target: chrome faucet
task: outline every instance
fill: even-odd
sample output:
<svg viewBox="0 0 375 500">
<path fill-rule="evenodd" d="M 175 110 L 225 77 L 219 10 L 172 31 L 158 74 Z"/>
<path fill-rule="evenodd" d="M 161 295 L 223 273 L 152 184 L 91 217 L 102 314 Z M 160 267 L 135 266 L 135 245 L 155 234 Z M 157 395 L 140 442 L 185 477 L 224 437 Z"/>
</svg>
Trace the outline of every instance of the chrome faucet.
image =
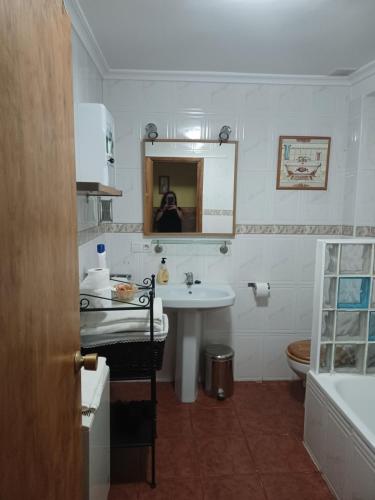
<svg viewBox="0 0 375 500">
<path fill-rule="evenodd" d="M 184 274 L 186 275 L 186 277 L 185 282 L 188 287 L 192 286 L 194 283 L 193 273 L 192 272 L 188 272 Z"/>
</svg>

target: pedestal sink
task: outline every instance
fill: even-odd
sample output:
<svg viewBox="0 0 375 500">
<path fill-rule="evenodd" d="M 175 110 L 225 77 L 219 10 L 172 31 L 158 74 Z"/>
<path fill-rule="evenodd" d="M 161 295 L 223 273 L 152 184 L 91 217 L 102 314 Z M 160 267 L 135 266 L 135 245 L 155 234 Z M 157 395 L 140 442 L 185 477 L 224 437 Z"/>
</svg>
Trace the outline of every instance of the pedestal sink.
<svg viewBox="0 0 375 500">
<path fill-rule="evenodd" d="M 168 285 L 156 287 L 156 296 L 161 297 L 163 302 L 163 307 L 177 310 L 178 321 L 177 328 L 175 387 L 178 398 L 183 402 L 192 402 L 196 400 L 198 387 L 199 362 L 202 328 L 202 310 L 222 308 L 233 305 L 235 298 L 235 293 L 229 285 L 191 285 L 193 286 L 168 284 Z"/>
</svg>

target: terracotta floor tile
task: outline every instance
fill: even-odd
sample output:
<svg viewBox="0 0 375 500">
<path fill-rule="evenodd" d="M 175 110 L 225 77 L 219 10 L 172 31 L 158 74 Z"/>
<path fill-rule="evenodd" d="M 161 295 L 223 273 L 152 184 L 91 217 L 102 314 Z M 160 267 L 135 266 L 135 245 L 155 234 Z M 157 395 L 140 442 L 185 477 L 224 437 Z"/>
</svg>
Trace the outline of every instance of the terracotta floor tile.
<svg viewBox="0 0 375 500">
<path fill-rule="evenodd" d="M 304 416 L 302 415 L 298 415 L 294 414 L 296 415 L 290 415 L 289 418 L 289 434 L 294 436 L 301 440 L 303 440 L 304 428 Z"/>
<path fill-rule="evenodd" d="M 163 438 L 158 438 L 156 444 L 156 465 L 157 477 L 161 479 L 182 478 L 186 478 L 195 476 L 199 476 L 199 467 L 194 446 L 192 439 L 182 438 L 169 439 Z"/>
<path fill-rule="evenodd" d="M 189 479 L 178 479 L 162 480 L 158 481 L 156 489 L 151 489 L 149 485 L 145 484 L 140 486 L 138 500 L 147 500 L 151 499 L 158 500 L 203 500 L 203 491 L 201 482 L 199 478 L 191 478 Z"/>
<path fill-rule="evenodd" d="M 298 388 L 288 383 L 278 382 L 265 382 L 261 383 L 256 383 L 252 385 L 248 385 L 236 391 L 233 397 L 234 404 L 237 409 L 251 411 L 258 415 L 292 415 L 297 414 L 303 416 L 304 409 L 303 406 L 304 396 L 300 393 Z M 302 382 L 297 382 L 302 388 Z M 303 388 L 300 390 L 303 392 Z"/>
<path fill-rule="evenodd" d="M 254 474 L 250 475 L 234 475 L 217 478 L 206 478 L 203 484 L 204 492 L 204 500 L 266 500 L 266 498 L 259 477 Z"/>
<path fill-rule="evenodd" d="M 200 469 L 202 476 L 221 476 L 233 474 L 246 474 L 255 472 L 255 465 L 252 457 L 249 451 L 246 441 L 241 437 L 232 436 L 228 437 L 207 438 L 198 439 L 196 443 Z"/>
<path fill-rule="evenodd" d="M 157 433 L 158 437 L 172 438 L 187 437 L 192 436 L 192 428 L 189 408 L 179 406 L 174 408 L 172 407 L 165 407 L 161 406 L 158 410 L 157 415 Z"/>
<path fill-rule="evenodd" d="M 315 469 L 302 444 L 304 410 L 303 406 L 304 392 L 300 381 L 292 382 L 236 382 L 233 398 L 221 402 L 207 396 L 200 387 L 196 403 L 185 404 L 178 401 L 171 383 L 158 383 L 158 438 L 156 444 L 157 478 L 157 488 L 153 490 L 146 482 L 150 475 L 150 457 L 147 449 L 125 451 L 130 453 L 126 459 L 120 454 L 125 450 L 113 452 L 113 480 L 124 484 L 112 484 L 109 500 L 212 500 L 328 500 L 333 498 L 319 473 Z M 143 399 L 149 397 L 149 384 L 139 383 L 111 383 L 111 399 Z"/>
<path fill-rule="evenodd" d="M 267 473 L 292 472 L 316 472 L 316 469 L 304 447 L 302 442 L 293 437 L 289 436 L 264 435 L 248 438 L 249 447 L 257 468 L 261 472 Z"/>
<path fill-rule="evenodd" d="M 139 483 L 130 483 L 128 484 L 112 484 L 110 490 L 108 497 L 108 500 L 138 500 L 138 495 Z"/>
<path fill-rule="evenodd" d="M 175 408 L 179 406 L 189 406 L 185 404 L 178 401 L 174 388 L 174 384 L 167 382 L 162 382 L 157 384 L 157 390 L 158 408 L 168 408 L 172 407 Z"/>
<path fill-rule="evenodd" d="M 287 415 L 267 415 L 257 414 L 253 411 L 245 410 L 238 410 L 237 413 L 243 432 L 248 436 L 264 434 L 287 435 L 294 433 L 297 434 L 297 429 L 298 425 L 295 421 L 294 418 Z"/>
<path fill-rule="evenodd" d="M 261 475 L 261 480 L 267 495 L 267 500 L 335 500 L 319 473 L 305 474 L 307 473 L 287 473 L 285 474 L 265 474 Z"/>
<path fill-rule="evenodd" d="M 234 435 L 241 436 L 242 434 L 241 428 L 235 412 L 230 408 L 225 408 L 197 409 L 195 408 L 191 410 L 192 425 L 193 427 L 193 433 L 195 437 L 199 438 Z"/>
<path fill-rule="evenodd" d="M 207 408 L 207 409 L 216 407 L 219 408 L 233 407 L 233 402 L 232 397 L 223 400 L 219 400 L 211 396 L 207 395 L 202 386 L 200 386 L 198 392 L 198 396 L 196 402 L 192 406 L 199 408 Z"/>
<path fill-rule="evenodd" d="M 233 399 L 235 407 L 239 410 L 251 411 L 259 415 L 278 415 L 284 412 L 284 408 L 279 405 L 278 394 L 267 390 L 264 388 L 263 384 L 258 384 L 254 387 L 250 386 L 248 391 L 241 390 L 234 394 Z"/>
<path fill-rule="evenodd" d="M 241 392 L 246 392 L 253 391 L 262 390 L 263 382 L 259 381 L 235 381 L 234 384 L 234 393 L 237 394 Z"/>
</svg>

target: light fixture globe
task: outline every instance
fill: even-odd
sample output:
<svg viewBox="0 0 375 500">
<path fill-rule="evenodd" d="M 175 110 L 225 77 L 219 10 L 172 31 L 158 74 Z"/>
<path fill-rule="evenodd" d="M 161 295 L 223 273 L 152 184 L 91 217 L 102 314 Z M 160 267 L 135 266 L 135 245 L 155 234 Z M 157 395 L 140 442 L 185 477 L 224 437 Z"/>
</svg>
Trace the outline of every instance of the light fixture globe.
<svg viewBox="0 0 375 500">
<path fill-rule="evenodd" d="M 219 135 L 219 137 L 220 143 L 228 141 L 231 133 L 231 127 L 226 125 L 223 125 L 221 129 Z"/>
<path fill-rule="evenodd" d="M 145 128 L 146 132 L 147 138 L 153 141 L 153 140 L 157 139 L 158 136 L 157 127 L 154 123 L 148 123 Z"/>
</svg>

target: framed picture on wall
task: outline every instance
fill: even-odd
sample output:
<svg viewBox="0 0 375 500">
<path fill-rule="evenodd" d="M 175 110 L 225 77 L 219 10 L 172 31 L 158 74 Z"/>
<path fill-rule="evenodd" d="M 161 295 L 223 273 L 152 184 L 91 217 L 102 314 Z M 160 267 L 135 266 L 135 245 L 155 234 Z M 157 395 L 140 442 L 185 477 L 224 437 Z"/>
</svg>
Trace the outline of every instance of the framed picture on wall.
<svg viewBox="0 0 375 500">
<path fill-rule="evenodd" d="M 170 190 L 170 180 L 169 176 L 159 176 L 159 194 L 164 194 Z"/>
<path fill-rule="evenodd" d="M 279 141 L 279 147 L 277 173 L 277 189 L 314 190 L 326 190 L 327 188 L 331 137 L 301 136 L 280 136 Z"/>
</svg>

